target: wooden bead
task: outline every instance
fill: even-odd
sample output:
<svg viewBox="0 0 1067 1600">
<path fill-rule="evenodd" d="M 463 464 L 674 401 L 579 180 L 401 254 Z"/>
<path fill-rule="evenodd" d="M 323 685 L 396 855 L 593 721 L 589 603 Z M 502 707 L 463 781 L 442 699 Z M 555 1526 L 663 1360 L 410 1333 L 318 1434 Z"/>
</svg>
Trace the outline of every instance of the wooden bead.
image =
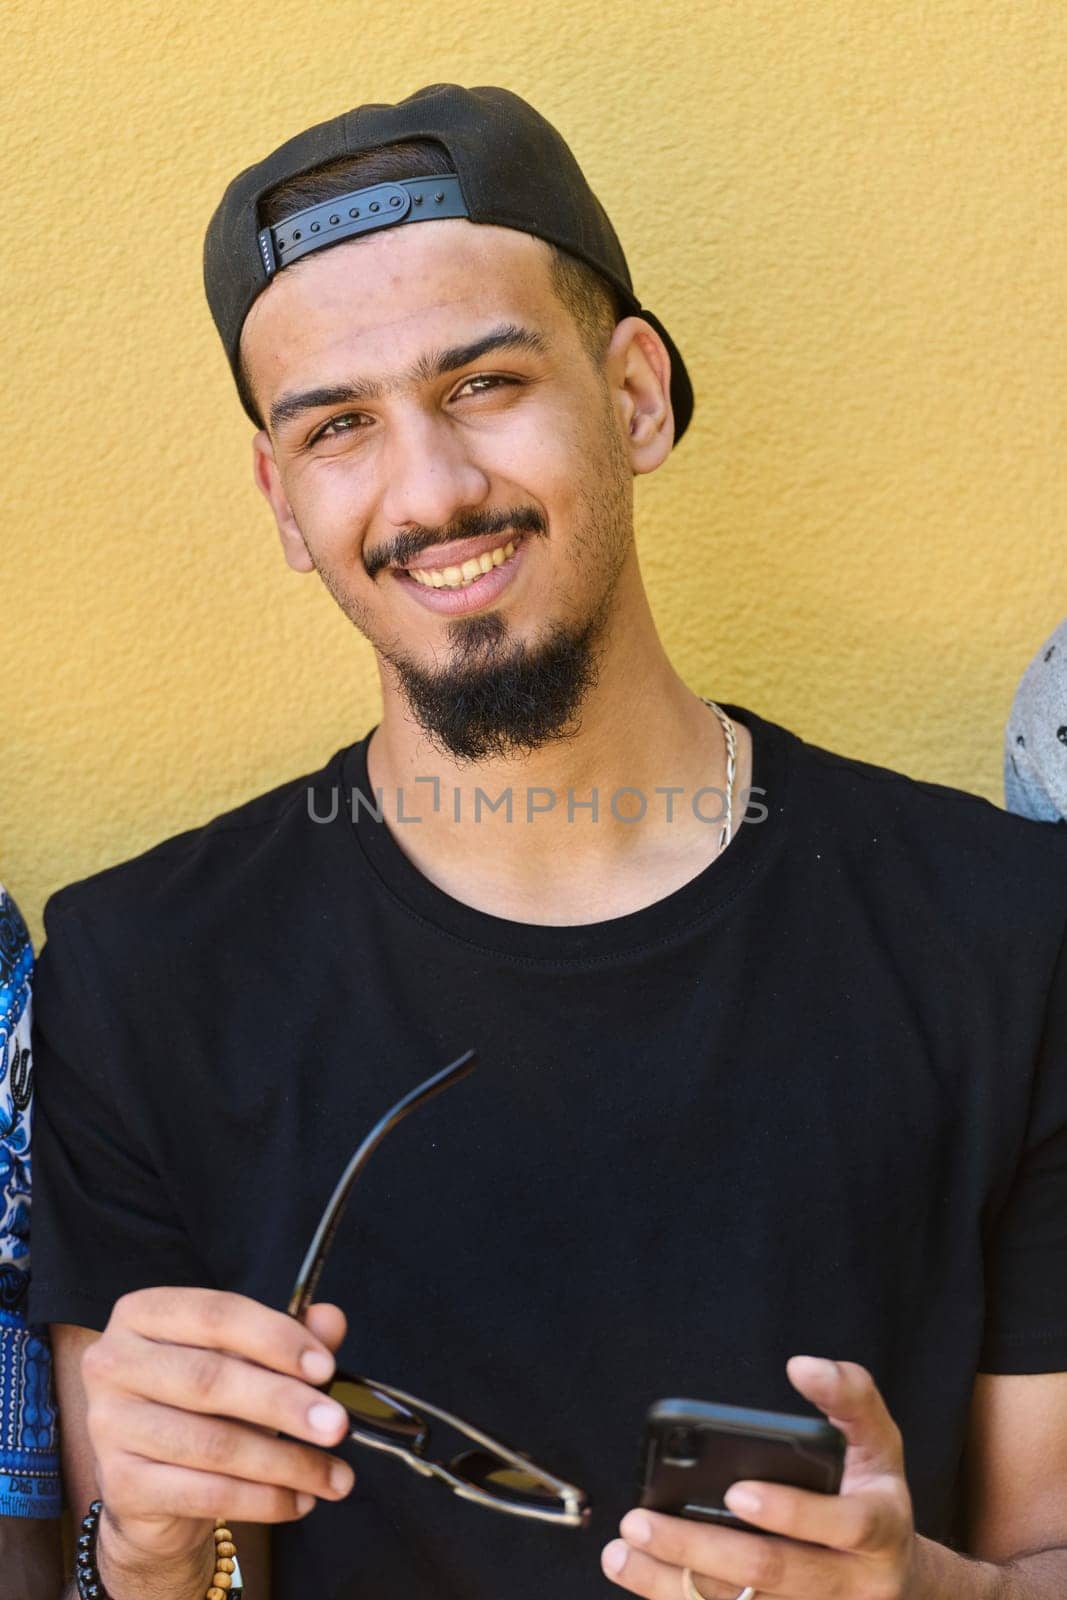
<svg viewBox="0 0 1067 1600">
<path fill-rule="evenodd" d="M 214 1520 L 215 1562 L 215 1570 L 211 1586 L 207 1592 L 205 1600 L 229 1600 L 229 1591 L 232 1586 L 232 1575 L 236 1568 L 236 1548 L 231 1530 L 225 1518 L 218 1518 Z"/>
</svg>

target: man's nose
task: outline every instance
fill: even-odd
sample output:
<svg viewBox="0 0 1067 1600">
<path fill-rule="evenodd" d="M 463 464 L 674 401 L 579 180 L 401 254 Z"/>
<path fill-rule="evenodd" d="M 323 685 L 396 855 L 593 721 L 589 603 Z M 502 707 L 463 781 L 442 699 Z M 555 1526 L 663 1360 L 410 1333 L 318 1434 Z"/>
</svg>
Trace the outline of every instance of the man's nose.
<svg viewBox="0 0 1067 1600">
<path fill-rule="evenodd" d="M 482 505 L 489 492 L 489 482 L 484 472 L 472 458 L 462 429 L 446 419 L 414 412 L 392 422 L 382 464 L 386 479 L 382 504 L 385 517 L 397 527 L 414 524 L 432 528 L 447 526 L 461 508 Z"/>
</svg>

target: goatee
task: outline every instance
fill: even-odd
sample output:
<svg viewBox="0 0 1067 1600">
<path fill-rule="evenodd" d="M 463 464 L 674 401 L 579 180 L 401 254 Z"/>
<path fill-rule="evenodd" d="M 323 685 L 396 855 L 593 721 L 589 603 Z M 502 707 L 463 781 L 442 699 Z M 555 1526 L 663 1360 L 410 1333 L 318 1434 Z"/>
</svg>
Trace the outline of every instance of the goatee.
<svg viewBox="0 0 1067 1600">
<path fill-rule="evenodd" d="M 450 630 L 455 656 L 445 668 L 428 670 L 398 656 L 388 655 L 409 708 L 431 744 L 458 762 L 472 763 L 526 755 L 549 742 L 575 737 L 580 727 L 578 713 L 587 691 L 597 683 L 598 645 L 608 610 L 609 595 L 604 596 L 594 615 L 581 628 L 571 629 L 557 621 L 535 646 L 509 637 L 508 623 L 496 611 L 472 616 Z"/>
</svg>

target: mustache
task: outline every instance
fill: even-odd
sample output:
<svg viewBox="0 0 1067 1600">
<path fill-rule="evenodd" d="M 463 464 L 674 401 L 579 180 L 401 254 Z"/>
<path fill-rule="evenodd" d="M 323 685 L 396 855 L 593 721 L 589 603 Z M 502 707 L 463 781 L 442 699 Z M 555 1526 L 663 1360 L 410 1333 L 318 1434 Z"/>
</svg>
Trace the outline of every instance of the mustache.
<svg viewBox="0 0 1067 1600">
<path fill-rule="evenodd" d="M 431 529 L 421 526 L 415 526 L 403 532 L 389 549 L 383 549 L 365 558 L 365 567 L 372 580 L 382 570 L 391 565 L 406 566 L 424 550 L 465 540 L 509 532 L 537 534 L 547 532 L 544 516 L 534 506 L 490 511 L 473 511 L 455 520 L 445 528 Z"/>
</svg>

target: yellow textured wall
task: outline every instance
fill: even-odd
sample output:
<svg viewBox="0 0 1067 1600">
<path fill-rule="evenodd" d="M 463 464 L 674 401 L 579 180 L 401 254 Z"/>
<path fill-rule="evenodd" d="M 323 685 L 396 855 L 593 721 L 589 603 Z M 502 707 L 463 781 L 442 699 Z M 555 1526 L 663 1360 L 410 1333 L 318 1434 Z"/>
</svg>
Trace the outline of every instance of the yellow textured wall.
<svg viewBox="0 0 1067 1600">
<path fill-rule="evenodd" d="M 230 175 L 292 132 L 365 99 L 398 99 L 426 82 L 501 83 L 530 98 L 568 138 L 620 232 L 638 288 L 686 352 L 699 400 L 693 428 L 675 458 L 639 488 L 639 545 L 654 607 L 679 669 L 699 691 L 741 703 L 850 754 L 1000 798 L 1000 739 L 1014 685 L 1033 651 L 1067 611 L 1064 525 L 1067 9 L 1059 0 L 615 0 L 409 0 L 403 5 L 276 0 L 260 9 L 217 0 L 163 5 L 11 0 L 4 8 L 3 385 L 3 746 L 0 869 L 35 928 L 48 891 L 314 765 L 370 727 L 380 709 L 372 653 L 319 588 L 285 569 L 266 508 L 250 484 L 249 433 L 201 294 L 202 228 Z"/>
</svg>

